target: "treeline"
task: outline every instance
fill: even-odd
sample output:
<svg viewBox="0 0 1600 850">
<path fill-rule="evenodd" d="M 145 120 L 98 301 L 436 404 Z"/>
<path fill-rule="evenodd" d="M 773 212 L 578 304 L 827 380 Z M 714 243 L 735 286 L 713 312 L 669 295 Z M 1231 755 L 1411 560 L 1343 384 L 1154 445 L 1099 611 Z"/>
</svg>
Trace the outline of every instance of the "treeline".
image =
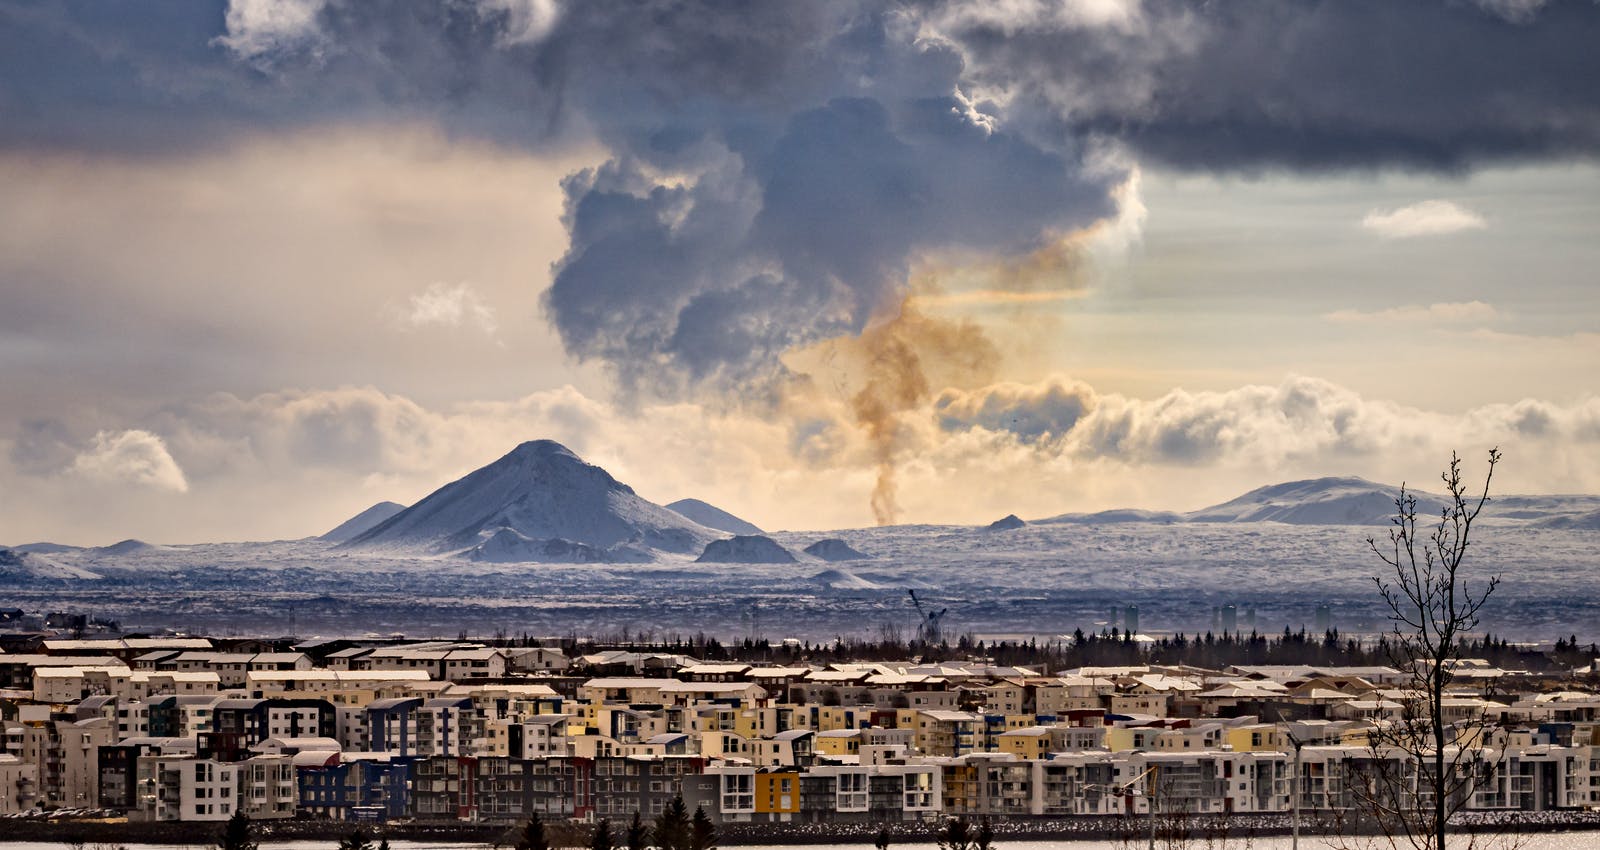
<svg viewBox="0 0 1600 850">
<path fill-rule="evenodd" d="M 1089 666 L 1182 665 L 1219 669 L 1234 665 L 1386 666 L 1399 664 L 1397 650 L 1388 636 L 1365 641 L 1343 636 L 1335 629 L 1321 634 L 1287 628 L 1280 634 L 1242 633 L 1180 633 L 1151 640 L 1134 638 L 1113 628 L 1095 634 L 1077 630 L 1068 638 L 1043 642 L 1037 640 L 985 642 L 968 635 L 935 644 L 892 637 L 877 638 L 841 637 L 829 642 L 772 642 L 761 637 L 725 643 L 709 635 L 671 636 L 659 640 L 589 641 L 570 637 L 562 643 L 569 657 L 620 648 L 636 652 L 687 655 L 704 661 L 779 664 L 825 664 L 856 661 L 903 662 L 982 661 L 998 665 L 1062 670 Z M 1463 657 L 1484 659 L 1494 666 L 1538 672 L 1584 666 L 1600 654 L 1600 646 L 1578 644 L 1576 637 L 1558 639 L 1554 651 L 1539 651 L 1516 645 L 1491 634 L 1462 641 Z"/>
</svg>

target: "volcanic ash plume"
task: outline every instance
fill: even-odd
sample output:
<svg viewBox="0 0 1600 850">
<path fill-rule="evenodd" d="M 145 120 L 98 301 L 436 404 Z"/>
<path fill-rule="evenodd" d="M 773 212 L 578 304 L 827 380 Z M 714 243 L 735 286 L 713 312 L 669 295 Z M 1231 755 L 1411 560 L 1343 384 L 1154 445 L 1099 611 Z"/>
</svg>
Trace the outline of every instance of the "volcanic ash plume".
<svg viewBox="0 0 1600 850">
<path fill-rule="evenodd" d="M 871 445 L 877 468 L 877 478 L 870 503 L 878 525 L 894 524 L 899 510 L 896 498 L 896 469 L 899 457 L 913 440 L 903 420 L 931 399 L 930 380 L 938 378 L 940 387 L 992 381 L 1000 360 L 998 350 L 975 323 L 930 317 L 918 311 L 906 297 L 891 318 L 868 327 L 855 342 L 864 360 L 866 381 L 851 399 L 851 410 Z"/>
</svg>

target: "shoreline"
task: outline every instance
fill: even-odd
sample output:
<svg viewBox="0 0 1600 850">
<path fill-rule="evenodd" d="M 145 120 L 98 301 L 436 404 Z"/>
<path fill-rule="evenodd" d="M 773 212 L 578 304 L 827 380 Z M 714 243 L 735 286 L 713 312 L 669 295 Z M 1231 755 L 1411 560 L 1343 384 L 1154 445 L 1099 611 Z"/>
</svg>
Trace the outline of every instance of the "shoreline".
<svg viewBox="0 0 1600 850">
<path fill-rule="evenodd" d="M 0 847 L 11 842 L 58 842 L 64 844 L 155 844 L 212 846 L 221 831 L 222 823 L 170 822 L 134 822 L 111 820 L 51 820 L 43 818 L 0 818 Z M 718 842 L 725 846 L 771 845 L 814 846 L 847 843 L 871 844 L 884 824 L 864 823 L 825 823 L 725 824 L 718 826 Z M 1135 840 L 1147 836 L 1148 820 L 1143 817 L 1090 817 L 997 819 L 992 822 L 997 839 L 1030 840 Z M 1188 817 L 1157 821 L 1157 836 L 1202 840 L 1280 837 L 1291 834 L 1291 823 L 1287 815 L 1237 815 L 1229 817 Z M 503 846 L 512 842 L 519 824 L 412 821 L 366 826 L 374 838 Z M 1478 813 L 1454 821 L 1461 832 L 1534 833 L 1600 831 L 1600 811 Z M 349 836 L 358 824 L 329 820 L 293 819 L 255 822 L 257 841 L 336 840 Z M 917 822 L 889 824 L 895 844 L 934 842 L 934 825 Z M 1335 822 L 1302 819 L 1302 836 L 1371 832 Z M 579 846 L 587 842 L 587 825 L 547 822 L 552 838 Z"/>
</svg>

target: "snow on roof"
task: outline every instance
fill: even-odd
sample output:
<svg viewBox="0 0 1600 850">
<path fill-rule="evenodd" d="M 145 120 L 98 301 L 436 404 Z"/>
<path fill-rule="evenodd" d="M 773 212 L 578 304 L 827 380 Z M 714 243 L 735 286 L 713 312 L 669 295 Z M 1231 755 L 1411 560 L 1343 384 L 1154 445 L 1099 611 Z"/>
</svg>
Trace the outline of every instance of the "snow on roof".
<svg viewBox="0 0 1600 850">
<path fill-rule="evenodd" d="M 184 649 L 210 649 L 213 645 L 210 639 L 194 637 L 187 638 L 168 637 L 159 638 L 128 638 L 121 640 L 127 649 L 156 649 L 161 648 Z"/>
<path fill-rule="evenodd" d="M 538 684 L 462 684 L 448 685 L 443 692 L 454 694 L 503 694 L 542 698 L 559 696 L 561 695 L 548 685 Z"/>
<path fill-rule="evenodd" d="M 338 741 L 332 738 L 316 736 L 304 737 L 271 737 L 264 740 L 259 746 L 263 748 L 275 747 L 281 749 L 297 749 L 303 752 L 308 750 L 325 751 L 339 751 L 343 749 Z"/>
<path fill-rule="evenodd" d="M 431 681 L 427 670 L 370 670 L 356 671 L 313 669 L 309 670 L 253 670 L 247 673 L 247 679 L 252 682 L 338 682 L 361 683 L 388 682 L 422 682 Z"/>
<path fill-rule="evenodd" d="M 72 656 L 56 656 L 37 654 L 12 654 L 0 659 L 0 663 L 37 668 L 44 667 L 126 667 L 126 662 L 114 656 L 96 656 L 92 655 Z"/>
<path fill-rule="evenodd" d="M 42 667 L 34 670 L 34 679 L 61 679 L 80 678 L 91 672 L 102 673 L 111 676 L 132 676 L 132 671 L 125 667 L 73 666 L 65 667 Z"/>
<path fill-rule="evenodd" d="M 681 682 L 674 680 L 666 680 L 660 689 L 663 694 L 676 693 L 722 693 L 731 694 L 744 693 L 752 690 L 763 691 L 758 684 L 746 682 L 716 683 L 712 682 Z"/>
<path fill-rule="evenodd" d="M 749 676 L 753 678 L 789 678 L 803 676 L 811 672 L 811 668 L 807 667 L 756 667 L 750 669 Z"/>
<path fill-rule="evenodd" d="M 958 722 L 979 721 L 983 719 L 982 715 L 974 713 L 950 710 L 933 709 L 921 711 L 921 714 L 938 721 L 953 721 Z"/>
<path fill-rule="evenodd" d="M 699 663 L 680 668 L 680 672 L 691 675 L 731 675 L 740 674 L 750 670 L 750 665 L 735 663 Z"/>
<path fill-rule="evenodd" d="M 477 648 L 475 649 L 458 649 L 449 651 L 445 655 L 445 660 L 486 660 L 504 654 L 502 650 L 493 648 Z"/>
<path fill-rule="evenodd" d="M 655 678 L 631 677 L 601 677 L 586 681 L 580 686 L 587 688 L 622 689 L 659 688 L 666 684 L 675 680 Z"/>
<path fill-rule="evenodd" d="M 866 671 L 820 670 L 813 670 L 808 673 L 806 677 L 808 681 L 817 682 L 850 682 L 864 680 L 872 674 Z"/>
</svg>

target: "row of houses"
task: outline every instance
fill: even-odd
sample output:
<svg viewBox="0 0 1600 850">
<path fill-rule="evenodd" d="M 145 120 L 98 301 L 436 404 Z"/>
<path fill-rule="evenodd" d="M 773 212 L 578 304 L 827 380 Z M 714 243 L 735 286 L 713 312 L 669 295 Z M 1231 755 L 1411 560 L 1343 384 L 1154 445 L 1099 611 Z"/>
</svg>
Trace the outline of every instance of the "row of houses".
<svg viewBox="0 0 1600 850">
<path fill-rule="evenodd" d="M 461 641 L 344 643 L 336 646 L 216 646 L 202 638 L 46 641 L 28 652 L 0 655 L 0 814 L 38 808 L 108 808 L 151 820 L 222 820 L 241 809 L 254 818 L 518 820 L 532 813 L 578 819 L 654 814 L 677 793 L 724 822 L 926 819 L 955 813 L 1013 818 L 1137 814 L 1151 810 L 1207 814 L 1256 813 L 1350 808 L 1365 775 L 1416 769 L 1393 752 L 1375 753 L 1372 731 L 1400 721 L 1415 698 L 1405 672 L 1389 668 L 1236 667 L 1223 670 L 1149 666 L 1042 671 L 977 662 L 761 666 L 624 650 L 571 657 L 552 647 L 492 647 Z M 1489 811 L 1600 807 L 1600 696 L 1566 682 L 1527 679 L 1482 665 L 1466 665 L 1446 707 L 1452 721 L 1495 720 L 1493 732 L 1451 742 L 1471 752 L 1464 804 Z"/>
</svg>

